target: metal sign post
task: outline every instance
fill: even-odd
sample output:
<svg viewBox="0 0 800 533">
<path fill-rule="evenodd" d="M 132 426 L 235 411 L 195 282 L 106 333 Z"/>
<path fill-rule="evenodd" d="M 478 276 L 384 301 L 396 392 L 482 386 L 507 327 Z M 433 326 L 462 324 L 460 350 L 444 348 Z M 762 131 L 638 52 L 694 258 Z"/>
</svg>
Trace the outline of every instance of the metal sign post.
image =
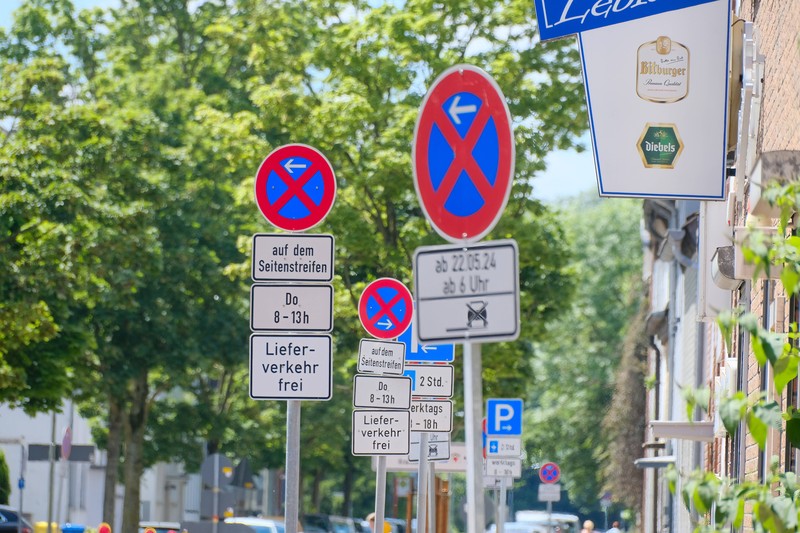
<svg viewBox="0 0 800 533">
<path fill-rule="evenodd" d="M 480 427 L 483 403 L 482 396 L 482 382 L 481 378 L 482 368 L 480 344 L 465 343 L 463 347 L 464 351 L 464 378 L 465 436 L 467 451 L 467 533 L 482 533 L 485 525 L 485 513 L 482 486 L 482 441 Z"/>
<path fill-rule="evenodd" d="M 333 329 L 333 287 L 329 284 L 279 284 L 274 282 L 331 281 L 333 276 L 333 236 L 281 235 L 256 234 L 253 239 L 252 279 L 256 282 L 266 281 L 272 284 L 254 284 L 251 289 L 251 331 L 284 331 L 294 336 L 251 335 L 251 359 L 250 394 L 253 399 L 278 399 L 287 401 L 285 488 L 285 533 L 297 533 L 299 517 L 300 445 L 301 400 L 330 400 L 332 388 L 332 344 L 330 336 L 301 335 L 302 341 L 297 338 L 297 332 L 327 332 Z M 334 171 L 326 157 L 313 147 L 300 144 L 290 144 L 279 147 L 269 154 L 258 168 L 254 183 L 255 202 L 266 219 L 275 226 L 288 232 L 302 232 L 319 224 L 329 214 L 334 202 L 337 188 Z M 301 359 L 290 366 L 281 359 L 287 356 Z M 253 365 L 254 358 L 261 364 Z"/>
<path fill-rule="evenodd" d="M 386 456 L 377 456 L 376 486 L 375 507 L 375 527 L 372 533 L 384 533 L 385 511 L 386 479 Z"/>
<path fill-rule="evenodd" d="M 297 400 L 288 400 L 287 405 L 287 427 L 286 450 L 286 494 L 285 527 L 287 533 L 296 533 L 300 530 L 298 526 L 299 512 L 299 481 L 300 459 L 300 436 L 301 402 Z"/>
<path fill-rule="evenodd" d="M 506 519 L 505 506 L 506 508 L 507 490 L 505 480 L 500 484 L 499 493 L 499 502 L 497 520 L 497 524 L 496 528 L 498 533 L 504 533 L 504 526 Z"/>
<path fill-rule="evenodd" d="M 420 456 L 418 472 L 417 517 L 417 525 L 418 533 L 425 533 L 425 529 L 427 522 L 427 505 L 429 484 L 428 475 L 428 467 L 429 463 L 427 450 L 428 448 L 428 433 L 423 431 L 420 435 Z"/>
</svg>

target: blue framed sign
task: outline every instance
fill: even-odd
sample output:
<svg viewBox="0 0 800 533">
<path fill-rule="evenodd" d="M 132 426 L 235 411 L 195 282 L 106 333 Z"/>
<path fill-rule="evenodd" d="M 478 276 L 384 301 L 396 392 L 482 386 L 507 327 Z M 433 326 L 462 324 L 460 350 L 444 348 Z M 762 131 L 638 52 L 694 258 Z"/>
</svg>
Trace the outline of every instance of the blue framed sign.
<svg viewBox="0 0 800 533">
<path fill-rule="evenodd" d="M 541 40 L 548 40 L 566 36 L 597 28 L 618 24 L 667 12 L 711 2 L 716 0 L 535 0 L 535 4 Z"/>
</svg>

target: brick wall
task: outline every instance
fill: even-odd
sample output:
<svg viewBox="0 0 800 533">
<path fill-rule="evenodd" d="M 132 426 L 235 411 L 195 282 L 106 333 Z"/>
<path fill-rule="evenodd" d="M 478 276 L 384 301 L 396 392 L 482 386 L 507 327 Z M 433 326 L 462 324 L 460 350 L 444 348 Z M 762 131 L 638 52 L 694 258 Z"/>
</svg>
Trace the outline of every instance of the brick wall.
<svg viewBox="0 0 800 533">
<path fill-rule="evenodd" d="M 764 92 L 761 122 L 759 132 L 759 151 L 788 150 L 800 150 L 800 40 L 800 2 L 792 0 L 743 1 L 741 17 L 755 23 L 760 53 L 765 56 Z"/>
</svg>

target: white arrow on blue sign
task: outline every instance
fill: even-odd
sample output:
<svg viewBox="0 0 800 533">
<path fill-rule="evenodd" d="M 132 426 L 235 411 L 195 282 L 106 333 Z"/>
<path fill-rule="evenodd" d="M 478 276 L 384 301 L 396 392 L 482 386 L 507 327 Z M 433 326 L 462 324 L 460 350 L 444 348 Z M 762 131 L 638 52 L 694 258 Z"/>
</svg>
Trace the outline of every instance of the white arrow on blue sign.
<svg viewBox="0 0 800 533">
<path fill-rule="evenodd" d="M 523 403 L 522 399 L 508 399 L 490 398 L 487 402 L 487 435 L 508 435 L 510 436 L 522 434 L 522 419 Z"/>
<path fill-rule="evenodd" d="M 419 342 L 416 332 L 414 321 L 412 321 L 411 325 L 396 339 L 406 345 L 406 352 L 405 357 L 406 361 L 423 362 L 453 362 L 455 353 L 454 344 L 424 344 Z"/>
</svg>

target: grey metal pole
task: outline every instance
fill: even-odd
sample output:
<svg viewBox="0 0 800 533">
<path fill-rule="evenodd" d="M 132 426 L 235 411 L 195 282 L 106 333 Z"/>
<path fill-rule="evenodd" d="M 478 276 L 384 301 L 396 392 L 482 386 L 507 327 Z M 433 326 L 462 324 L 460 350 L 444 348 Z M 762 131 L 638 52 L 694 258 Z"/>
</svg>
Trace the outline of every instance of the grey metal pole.
<svg viewBox="0 0 800 533">
<path fill-rule="evenodd" d="M 428 511 L 429 533 L 437 533 L 436 528 L 436 499 L 437 495 L 436 490 L 436 477 L 435 462 L 429 462 L 429 475 L 428 498 L 429 504 Z"/>
<path fill-rule="evenodd" d="M 49 454 L 50 467 L 49 470 L 49 487 L 48 504 L 47 527 L 48 533 L 53 533 L 52 529 L 53 511 L 53 498 L 55 471 L 56 429 L 56 423 L 55 410 L 51 414 L 51 436 Z"/>
<path fill-rule="evenodd" d="M 480 344 L 464 343 L 464 392 L 466 447 L 467 451 L 467 533 L 482 533 L 485 526 L 485 510 L 481 480 L 483 475 L 482 444 L 480 422 L 483 415 L 482 382 L 481 376 L 482 368 Z"/>
<path fill-rule="evenodd" d="M 375 530 L 371 533 L 384 533 L 385 511 L 386 481 L 386 456 L 378 456 L 377 461 L 375 503 Z"/>
<path fill-rule="evenodd" d="M 285 533 L 298 533 L 299 510 L 300 446 L 301 401 L 297 400 L 287 400 L 287 422 L 285 484 L 286 492 L 285 525 Z"/>
<path fill-rule="evenodd" d="M 497 533 L 504 533 L 504 526 L 506 519 L 506 505 L 507 493 L 506 482 L 505 478 L 501 478 L 501 483 L 499 491 L 499 499 L 497 527 Z"/>
<path fill-rule="evenodd" d="M 547 510 L 548 522 L 547 529 L 548 533 L 552 533 L 552 524 L 551 526 L 552 518 L 552 502 L 548 500 L 547 505 Z"/>
<path fill-rule="evenodd" d="M 417 533 L 425 533 L 425 529 L 427 524 L 427 510 L 428 496 L 428 466 L 429 464 L 427 451 L 428 445 L 428 433 L 423 431 L 420 435 L 420 453 L 418 471 L 417 515 Z"/>
<path fill-rule="evenodd" d="M 219 515 L 219 495 L 220 489 L 219 485 L 220 455 L 218 451 L 214 456 L 213 466 L 214 470 L 212 498 L 212 505 L 213 509 L 212 514 L 212 533 L 217 533 L 218 529 Z"/>
<path fill-rule="evenodd" d="M 20 439 L 20 451 L 21 455 L 20 460 L 20 471 L 18 484 L 19 492 L 19 510 L 18 529 L 18 533 L 22 533 L 23 502 L 25 467 L 25 448 L 24 437 Z"/>
</svg>

